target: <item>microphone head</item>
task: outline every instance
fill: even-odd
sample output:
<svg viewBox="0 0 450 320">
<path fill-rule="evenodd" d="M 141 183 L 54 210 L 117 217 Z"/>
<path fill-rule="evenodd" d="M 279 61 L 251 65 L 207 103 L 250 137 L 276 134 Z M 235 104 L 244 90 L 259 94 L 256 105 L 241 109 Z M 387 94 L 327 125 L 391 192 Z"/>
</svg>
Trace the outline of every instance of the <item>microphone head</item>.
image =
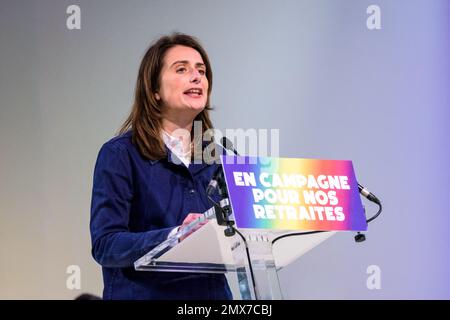
<svg viewBox="0 0 450 320">
<path fill-rule="evenodd" d="M 227 138 L 224 135 L 221 140 L 221 145 L 225 147 L 225 149 L 232 151 L 235 155 L 239 155 L 238 154 L 234 147 L 232 142 Z"/>
</svg>

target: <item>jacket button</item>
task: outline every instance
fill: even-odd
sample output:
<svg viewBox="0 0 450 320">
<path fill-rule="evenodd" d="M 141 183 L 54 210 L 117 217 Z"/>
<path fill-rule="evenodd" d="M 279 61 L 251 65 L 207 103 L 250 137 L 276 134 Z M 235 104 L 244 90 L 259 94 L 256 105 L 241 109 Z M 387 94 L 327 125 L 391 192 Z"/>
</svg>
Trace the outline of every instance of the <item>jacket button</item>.
<svg viewBox="0 0 450 320">
<path fill-rule="evenodd" d="M 195 194 L 195 189 L 190 189 L 189 192 L 191 195 Z"/>
</svg>

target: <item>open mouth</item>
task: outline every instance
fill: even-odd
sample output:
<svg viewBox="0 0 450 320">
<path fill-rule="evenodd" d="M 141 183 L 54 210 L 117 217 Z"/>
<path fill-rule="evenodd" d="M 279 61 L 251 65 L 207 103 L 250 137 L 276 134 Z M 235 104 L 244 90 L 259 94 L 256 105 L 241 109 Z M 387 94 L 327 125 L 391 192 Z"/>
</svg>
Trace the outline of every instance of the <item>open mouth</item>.
<svg viewBox="0 0 450 320">
<path fill-rule="evenodd" d="M 183 93 L 193 98 L 197 98 L 202 96 L 203 94 L 203 90 L 200 88 L 192 88 L 187 90 Z"/>
</svg>

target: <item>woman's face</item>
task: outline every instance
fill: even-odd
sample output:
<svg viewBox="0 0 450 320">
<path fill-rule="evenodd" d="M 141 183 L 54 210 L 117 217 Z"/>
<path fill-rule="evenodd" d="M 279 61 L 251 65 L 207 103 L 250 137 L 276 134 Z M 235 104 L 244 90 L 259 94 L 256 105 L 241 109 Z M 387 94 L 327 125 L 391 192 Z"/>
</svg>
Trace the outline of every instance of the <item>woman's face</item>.
<svg viewBox="0 0 450 320">
<path fill-rule="evenodd" d="M 162 100 L 164 106 L 170 111 L 184 111 L 188 110 L 192 111 L 195 115 L 201 112 L 204 108 L 207 102 L 208 90 L 208 80 L 206 77 L 206 67 L 199 52 L 192 48 L 184 46 L 178 45 L 167 50 L 164 60 L 164 62 L 160 77 L 160 91 L 155 95 L 157 100 Z"/>
</svg>

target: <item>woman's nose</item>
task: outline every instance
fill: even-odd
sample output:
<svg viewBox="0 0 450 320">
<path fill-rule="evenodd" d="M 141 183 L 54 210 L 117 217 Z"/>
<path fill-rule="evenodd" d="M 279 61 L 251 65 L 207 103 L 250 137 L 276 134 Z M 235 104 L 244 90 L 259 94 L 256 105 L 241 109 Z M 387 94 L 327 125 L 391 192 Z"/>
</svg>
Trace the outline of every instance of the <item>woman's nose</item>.
<svg viewBox="0 0 450 320">
<path fill-rule="evenodd" d="M 198 70 L 194 70 L 191 75 L 190 81 L 196 83 L 200 83 L 201 79 L 201 76 Z"/>
</svg>

